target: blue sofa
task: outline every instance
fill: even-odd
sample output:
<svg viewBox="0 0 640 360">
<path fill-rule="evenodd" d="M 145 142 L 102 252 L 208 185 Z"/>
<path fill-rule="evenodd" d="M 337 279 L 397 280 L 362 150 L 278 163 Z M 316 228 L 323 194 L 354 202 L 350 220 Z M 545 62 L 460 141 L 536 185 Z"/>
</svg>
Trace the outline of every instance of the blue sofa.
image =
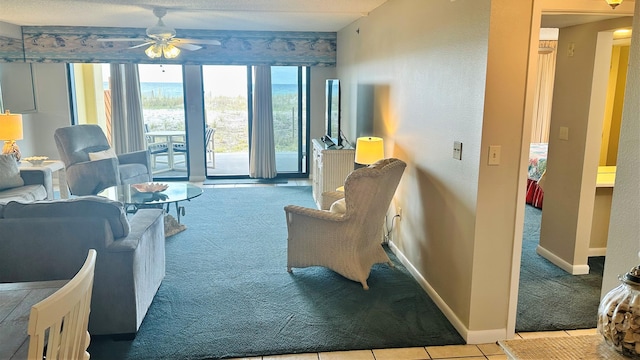
<svg viewBox="0 0 640 360">
<path fill-rule="evenodd" d="M 128 339 L 135 336 L 165 275 L 165 256 L 164 211 L 160 209 L 141 209 L 129 218 L 120 203 L 96 196 L 87 196 L 70 199 L 24 203 L 13 201 L 0 205 L 0 282 L 21 282 L 71 279 L 81 267 L 90 249 L 95 249 L 97 253 L 89 326 L 90 335 L 125 335 Z"/>
</svg>

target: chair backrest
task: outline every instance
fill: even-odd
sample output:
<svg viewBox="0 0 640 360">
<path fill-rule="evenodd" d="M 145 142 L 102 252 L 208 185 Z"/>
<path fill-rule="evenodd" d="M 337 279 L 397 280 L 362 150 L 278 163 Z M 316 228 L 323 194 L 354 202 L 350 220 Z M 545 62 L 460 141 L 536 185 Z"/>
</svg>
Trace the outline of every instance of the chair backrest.
<svg viewBox="0 0 640 360">
<path fill-rule="evenodd" d="M 55 130 L 54 135 L 55 142 L 60 156 L 66 167 L 79 162 L 89 161 L 89 153 L 103 151 L 109 149 L 110 145 L 101 127 L 93 124 L 82 124 L 59 128 Z"/>
<path fill-rule="evenodd" d="M 208 145 L 215 131 L 215 128 L 207 127 L 205 131 L 205 147 Z"/>
<path fill-rule="evenodd" d="M 345 181 L 345 193 L 346 211 L 345 215 L 349 217 L 351 221 L 361 223 L 365 229 L 369 229 L 373 233 L 378 230 L 375 226 L 370 226 L 367 224 L 372 224 L 383 223 L 384 217 L 389 207 L 407 163 L 395 158 L 387 158 L 379 161 L 369 166 L 355 170 L 348 175 Z"/>
<path fill-rule="evenodd" d="M 29 341 L 28 359 L 66 360 L 81 359 L 89 359 L 88 348 L 90 340 L 88 330 L 88 324 L 97 250 L 90 249 L 84 264 L 80 270 L 67 284 L 50 296 L 34 305 L 31 310 L 28 327 Z"/>
</svg>

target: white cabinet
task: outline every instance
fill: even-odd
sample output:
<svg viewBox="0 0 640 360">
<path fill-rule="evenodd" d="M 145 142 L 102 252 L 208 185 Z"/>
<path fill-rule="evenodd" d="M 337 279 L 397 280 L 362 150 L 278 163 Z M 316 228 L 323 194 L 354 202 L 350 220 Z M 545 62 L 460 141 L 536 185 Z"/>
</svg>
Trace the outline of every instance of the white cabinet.
<svg viewBox="0 0 640 360">
<path fill-rule="evenodd" d="M 322 142 L 316 139 L 312 139 L 313 148 L 312 169 L 313 183 L 312 181 L 313 197 L 319 210 L 322 204 L 322 193 L 326 191 L 335 191 L 338 187 L 343 186 L 346 178 L 349 173 L 354 170 L 355 149 L 351 148 L 335 149 L 330 149 Z"/>
</svg>

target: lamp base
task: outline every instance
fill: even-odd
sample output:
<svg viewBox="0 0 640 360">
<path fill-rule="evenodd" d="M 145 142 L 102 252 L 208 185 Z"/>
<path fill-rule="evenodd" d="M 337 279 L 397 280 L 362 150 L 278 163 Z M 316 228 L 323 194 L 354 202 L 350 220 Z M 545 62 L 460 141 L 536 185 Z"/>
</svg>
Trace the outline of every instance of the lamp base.
<svg viewBox="0 0 640 360">
<path fill-rule="evenodd" d="M 21 153 L 19 148 L 17 144 L 14 140 L 6 140 L 4 144 L 3 151 L 2 149 L 2 154 L 12 154 L 16 157 L 16 161 L 20 161 L 21 157 Z"/>
</svg>

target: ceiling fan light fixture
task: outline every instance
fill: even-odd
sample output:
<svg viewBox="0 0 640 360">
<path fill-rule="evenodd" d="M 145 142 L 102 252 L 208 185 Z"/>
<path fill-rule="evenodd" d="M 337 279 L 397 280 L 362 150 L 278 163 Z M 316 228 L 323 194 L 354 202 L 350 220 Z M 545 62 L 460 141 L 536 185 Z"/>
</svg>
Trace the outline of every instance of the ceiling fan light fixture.
<svg viewBox="0 0 640 360">
<path fill-rule="evenodd" d="M 163 52 L 162 46 L 161 46 L 157 44 L 154 44 L 150 46 L 145 50 L 145 54 L 150 58 L 158 58 L 162 56 Z"/>
<path fill-rule="evenodd" d="M 163 49 L 164 57 L 168 59 L 172 59 L 177 57 L 180 54 L 181 50 L 175 46 L 171 44 L 165 44 L 167 45 L 163 45 Z"/>
<path fill-rule="evenodd" d="M 624 1 L 622 0 L 605 0 L 608 5 L 613 9 L 614 9 Z"/>
</svg>

